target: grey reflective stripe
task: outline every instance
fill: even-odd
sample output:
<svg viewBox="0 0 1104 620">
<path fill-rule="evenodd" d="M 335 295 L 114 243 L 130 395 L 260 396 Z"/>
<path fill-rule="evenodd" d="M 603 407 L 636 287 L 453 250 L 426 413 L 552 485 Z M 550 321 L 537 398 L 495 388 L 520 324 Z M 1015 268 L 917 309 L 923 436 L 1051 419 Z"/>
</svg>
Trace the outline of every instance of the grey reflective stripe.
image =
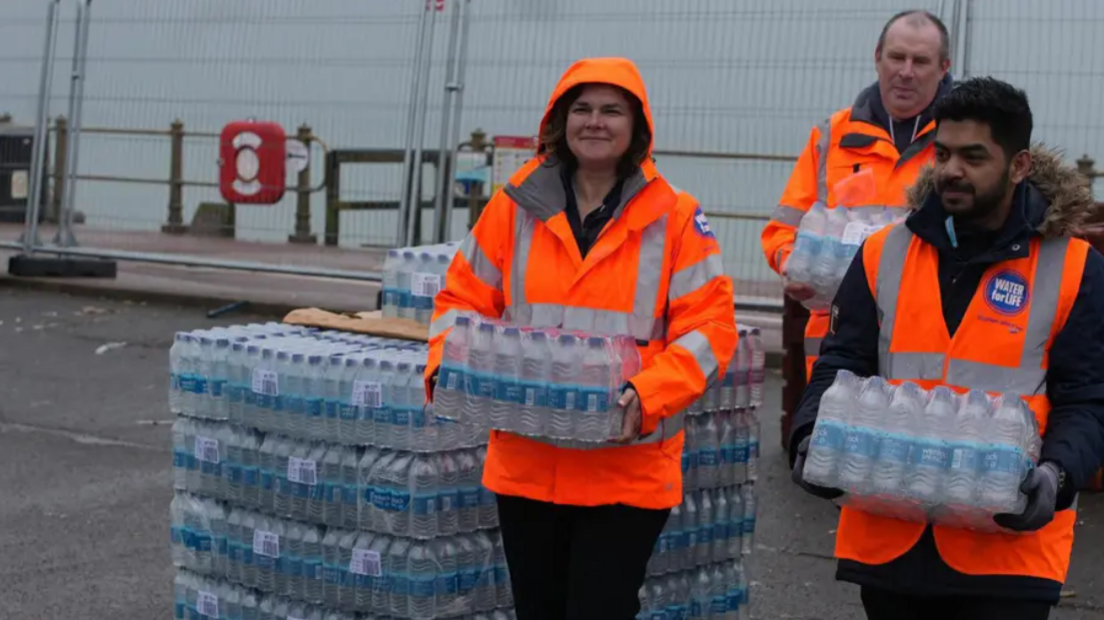
<svg viewBox="0 0 1104 620">
<path fill-rule="evenodd" d="M 524 209 L 515 209 L 515 225 L 513 261 L 511 267 L 510 281 L 511 285 L 509 294 L 511 303 L 506 309 L 507 320 L 522 325 L 526 324 L 517 317 L 518 311 L 525 303 L 525 275 L 528 265 L 534 231 L 537 220 L 534 216 Z"/>
<path fill-rule="evenodd" d="M 691 353 L 705 378 L 707 385 L 713 382 L 719 370 L 719 363 L 714 354 L 708 337 L 700 331 L 695 330 L 685 334 L 673 342 Z"/>
<path fill-rule="evenodd" d="M 527 439 L 561 448 L 584 450 L 612 449 L 642 445 L 652 444 L 671 439 L 684 429 L 685 414 L 681 412 L 670 417 L 661 419 L 655 432 L 626 444 L 620 444 L 593 442 L 587 442 L 576 440 L 561 440 L 540 436 L 521 435 Z"/>
<path fill-rule="evenodd" d="M 665 214 L 644 228 L 641 234 L 641 241 L 638 258 L 633 307 L 633 315 L 655 317 L 664 260 L 667 252 L 666 244 L 668 216 Z"/>
<path fill-rule="evenodd" d="M 813 338 L 806 337 L 804 340 L 804 352 L 807 357 L 818 357 L 820 349 L 823 339 L 815 337 Z"/>
<path fill-rule="evenodd" d="M 930 353 L 904 352 L 888 354 L 885 358 L 885 366 L 883 367 L 880 357 L 880 375 L 887 379 L 900 379 L 941 380 L 943 376 L 943 368 L 946 356 L 942 353 Z"/>
<path fill-rule="evenodd" d="M 691 265 L 680 270 L 672 275 L 669 288 L 668 299 L 675 300 L 693 292 L 720 276 L 724 276 L 724 267 L 721 255 L 714 253 Z"/>
<path fill-rule="evenodd" d="M 1014 367 L 1002 366 L 952 359 L 948 367 L 947 378 L 948 383 L 990 391 L 1012 392 L 1023 395 L 1032 395 L 1046 393 L 1046 371 L 1043 367 L 1046 346 L 1057 315 L 1061 291 L 1062 275 L 1070 240 L 1063 238 L 1044 240 L 1040 245 L 1029 298 L 1029 313 L 1020 360 Z"/>
<path fill-rule="evenodd" d="M 788 226 L 795 227 L 799 226 L 805 212 L 795 207 L 780 204 L 775 207 L 770 216 L 770 221 Z"/>
<path fill-rule="evenodd" d="M 554 158 L 549 157 L 542 165 L 538 166 L 517 186 L 507 185 L 503 191 L 523 210 L 528 212 L 544 223 L 564 210 L 566 203 L 566 191 L 561 174 L 562 164 Z M 650 183 L 639 168 L 632 176 L 626 179 L 622 187 L 621 201 L 614 212 L 613 218 L 619 217 L 629 202 Z"/>
<path fill-rule="evenodd" d="M 817 196 L 818 200 L 826 205 L 828 204 L 827 171 L 827 162 L 831 139 L 831 118 L 827 118 L 818 126 L 819 130 L 820 136 L 816 146 L 816 151 L 818 159 L 817 180 Z"/>
<path fill-rule="evenodd" d="M 464 240 L 458 250 L 464 257 L 471 267 L 473 274 L 481 281 L 489 287 L 501 290 L 502 284 L 502 272 L 486 255 L 473 234 L 469 233 Z"/>
<path fill-rule="evenodd" d="M 880 323 L 878 343 L 879 373 L 886 378 L 894 378 L 890 366 L 889 349 L 895 323 L 896 308 L 904 266 L 912 236 L 907 227 L 902 225 L 896 225 L 887 233 L 879 262 L 875 288 L 875 298 L 880 317 Z"/>
<path fill-rule="evenodd" d="M 429 338 L 433 338 L 443 333 L 449 329 L 455 324 L 455 319 L 459 312 L 455 309 L 450 309 L 436 319 L 431 322 L 429 333 Z"/>
<path fill-rule="evenodd" d="M 630 335 L 638 340 L 658 340 L 664 338 L 666 324 L 654 316 L 548 303 L 550 304 L 520 304 L 512 305 L 507 320 L 520 325 L 535 327 L 559 327 L 610 336 L 621 335 Z"/>
</svg>

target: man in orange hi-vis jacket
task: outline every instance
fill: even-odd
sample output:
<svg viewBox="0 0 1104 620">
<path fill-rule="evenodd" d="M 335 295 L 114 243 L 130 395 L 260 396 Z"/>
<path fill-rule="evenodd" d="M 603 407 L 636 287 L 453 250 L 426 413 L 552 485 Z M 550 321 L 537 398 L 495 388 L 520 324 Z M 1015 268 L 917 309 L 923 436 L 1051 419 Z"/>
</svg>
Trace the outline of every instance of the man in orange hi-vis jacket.
<svg viewBox="0 0 1104 620">
<path fill-rule="evenodd" d="M 835 112 L 812 130 L 779 202 L 761 236 L 764 254 L 771 268 L 783 276 L 786 296 L 806 304 L 816 295 L 810 286 L 786 279 L 786 264 L 794 246 L 797 230 L 804 214 L 817 202 L 829 207 L 887 207 L 904 211 L 905 191 L 933 157 L 934 124 L 931 119 L 931 105 L 950 88 L 948 31 L 938 17 L 924 11 L 905 11 L 888 20 L 879 38 L 874 53 L 878 81 L 861 92 L 852 106 Z M 810 374 L 830 319 L 824 307 L 816 306 L 811 310 L 805 333 L 806 377 Z"/>
<path fill-rule="evenodd" d="M 432 399 L 446 337 L 460 314 L 500 318 L 513 325 L 633 336 L 642 358 L 642 370 L 623 387 L 618 404 L 626 411 L 621 437 L 610 443 L 567 447 L 556 441 L 495 430 L 490 435 L 482 483 L 497 495 L 500 524 L 519 619 L 547 618 L 630 620 L 640 611 L 638 595 L 652 551 L 672 508 L 682 502 L 681 454 L 684 446 L 684 412 L 727 367 L 737 343 L 731 280 L 724 274 L 719 245 L 696 199 L 666 182 L 651 159 L 653 124 L 644 83 L 634 64 L 622 58 L 580 60 L 569 68 L 555 87 L 540 125 L 538 153 L 490 201 L 453 260 L 435 304 L 426 372 L 427 391 Z"/>
</svg>

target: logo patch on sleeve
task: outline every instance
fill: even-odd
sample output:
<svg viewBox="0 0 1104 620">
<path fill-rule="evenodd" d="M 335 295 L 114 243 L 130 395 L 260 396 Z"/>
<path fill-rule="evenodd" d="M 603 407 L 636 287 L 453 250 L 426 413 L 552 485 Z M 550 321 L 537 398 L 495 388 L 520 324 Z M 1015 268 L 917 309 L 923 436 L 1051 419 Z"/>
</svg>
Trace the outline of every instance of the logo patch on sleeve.
<svg viewBox="0 0 1104 620">
<path fill-rule="evenodd" d="M 716 240 L 716 238 L 702 209 L 698 207 L 695 212 L 694 217 L 694 225 L 697 233 L 704 238 Z"/>
</svg>

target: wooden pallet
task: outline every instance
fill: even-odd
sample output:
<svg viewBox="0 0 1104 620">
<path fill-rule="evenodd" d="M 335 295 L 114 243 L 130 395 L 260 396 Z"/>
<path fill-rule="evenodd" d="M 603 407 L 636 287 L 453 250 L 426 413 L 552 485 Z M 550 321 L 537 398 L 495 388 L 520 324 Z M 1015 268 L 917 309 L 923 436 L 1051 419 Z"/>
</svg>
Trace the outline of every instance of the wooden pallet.
<svg viewBox="0 0 1104 620">
<path fill-rule="evenodd" d="M 342 314 L 315 308 L 305 308 L 292 311 L 284 317 L 283 323 L 358 333 L 375 336 L 422 342 L 428 342 L 429 334 L 428 326 L 420 324 L 410 319 L 394 318 L 383 318 L 381 311 L 360 312 L 352 314 Z"/>
</svg>

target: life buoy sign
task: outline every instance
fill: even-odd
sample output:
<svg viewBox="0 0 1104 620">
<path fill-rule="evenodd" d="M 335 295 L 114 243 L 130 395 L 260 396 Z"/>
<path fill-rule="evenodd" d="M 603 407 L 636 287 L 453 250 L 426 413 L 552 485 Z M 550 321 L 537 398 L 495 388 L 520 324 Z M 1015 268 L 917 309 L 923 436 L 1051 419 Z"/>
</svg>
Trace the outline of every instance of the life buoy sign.
<svg viewBox="0 0 1104 620">
<path fill-rule="evenodd" d="M 220 164 L 219 187 L 223 199 L 230 203 L 241 204 L 274 204 L 282 200 L 286 187 L 287 137 L 283 127 L 274 122 L 245 120 L 228 123 L 220 134 Z"/>
</svg>

